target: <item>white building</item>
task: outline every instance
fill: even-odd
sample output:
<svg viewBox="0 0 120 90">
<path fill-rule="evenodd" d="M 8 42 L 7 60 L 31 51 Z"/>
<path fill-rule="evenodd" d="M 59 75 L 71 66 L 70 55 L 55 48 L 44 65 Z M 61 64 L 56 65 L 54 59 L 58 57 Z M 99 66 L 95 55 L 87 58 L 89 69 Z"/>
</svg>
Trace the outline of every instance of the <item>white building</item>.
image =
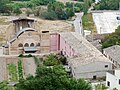
<svg viewBox="0 0 120 90">
<path fill-rule="evenodd" d="M 108 73 L 106 75 L 106 86 L 110 88 L 107 90 L 113 90 L 115 88 L 119 90 L 120 90 L 120 70 L 115 70 L 114 74 Z"/>
</svg>

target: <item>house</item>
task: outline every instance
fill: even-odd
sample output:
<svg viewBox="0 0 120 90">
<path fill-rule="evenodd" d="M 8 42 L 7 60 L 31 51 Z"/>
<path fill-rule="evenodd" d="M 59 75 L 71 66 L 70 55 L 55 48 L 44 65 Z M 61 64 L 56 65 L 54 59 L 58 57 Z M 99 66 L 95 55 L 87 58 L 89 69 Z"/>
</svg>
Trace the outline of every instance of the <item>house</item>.
<svg viewBox="0 0 120 90">
<path fill-rule="evenodd" d="M 111 60 L 114 66 L 114 68 L 120 68 L 120 46 L 119 45 L 115 45 L 104 49 L 103 52 L 104 55 L 108 58 L 110 59 L 108 60 Z"/>
<path fill-rule="evenodd" d="M 120 90 L 120 69 L 117 69 L 117 71 L 116 69 L 114 73 L 106 73 L 106 86 L 110 88 L 107 90 L 114 90 L 112 89 L 116 88 L 116 90 Z"/>
<path fill-rule="evenodd" d="M 93 78 L 93 79 L 105 77 L 107 71 L 111 71 L 112 69 L 112 65 L 111 61 L 107 59 L 104 55 L 91 44 L 85 39 L 80 35 L 78 33 L 72 32 L 67 32 L 65 33 L 60 33 L 60 52 L 61 50 L 63 54 L 68 57 L 68 64 L 71 68 L 73 77 L 78 78 L 76 79 L 81 78 Z"/>
</svg>

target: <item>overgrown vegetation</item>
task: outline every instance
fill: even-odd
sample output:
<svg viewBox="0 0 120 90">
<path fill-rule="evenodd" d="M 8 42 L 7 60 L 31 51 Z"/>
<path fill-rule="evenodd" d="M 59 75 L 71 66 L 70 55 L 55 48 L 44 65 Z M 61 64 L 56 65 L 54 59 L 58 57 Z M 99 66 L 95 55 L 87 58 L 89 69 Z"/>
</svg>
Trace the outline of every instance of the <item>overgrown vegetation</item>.
<svg viewBox="0 0 120 90">
<path fill-rule="evenodd" d="M 91 84 L 83 79 L 79 79 L 77 80 L 69 75 L 65 69 L 66 68 L 62 65 L 65 64 L 66 64 L 66 59 L 65 57 L 58 54 L 59 55 L 55 55 L 51 54 L 50 55 L 41 57 L 42 58 L 36 58 L 38 57 L 34 56 L 35 62 L 37 66 L 36 75 L 34 76 L 31 75 L 29 76 L 25 79 L 23 77 L 22 64 L 21 57 L 19 58 L 18 65 L 19 82 L 20 83 L 16 84 L 14 89 L 10 88 L 7 84 L 9 83 L 5 81 L 0 83 L 0 90 L 92 90 L 92 88 Z M 45 65 L 45 61 L 46 59 L 46 63 Z"/>
<path fill-rule="evenodd" d="M 83 14 L 82 21 L 83 29 L 85 30 L 89 30 L 93 32 L 96 32 L 96 28 L 94 22 L 93 23 L 93 18 L 91 13 L 89 13 L 84 15 Z"/>
<path fill-rule="evenodd" d="M 120 45 L 120 26 L 119 26 L 114 33 L 111 34 L 105 37 L 102 41 L 102 48 L 106 48 L 114 45 Z"/>
<path fill-rule="evenodd" d="M 120 0 L 101 0 L 100 3 L 97 4 L 94 8 L 97 10 L 118 10 L 119 8 L 119 4 Z"/>
<path fill-rule="evenodd" d="M 19 80 L 23 79 L 23 73 L 22 62 L 21 58 L 19 58 L 18 65 L 18 70 Z"/>
<path fill-rule="evenodd" d="M 28 57 L 26 58 L 30 57 L 34 57 L 30 54 L 26 55 L 21 54 L 17 57 Z"/>
<path fill-rule="evenodd" d="M 18 79 L 17 73 L 17 69 L 15 65 L 14 64 L 10 64 L 6 67 L 8 68 L 9 76 L 10 81 L 17 81 Z"/>
<path fill-rule="evenodd" d="M 103 84 L 98 84 L 95 86 L 95 90 L 107 90 L 109 88 L 107 87 Z"/>
<path fill-rule="evenodd" d="M 53 68 L 49 67 L 49 68 L 45 66 L 39 66 L 36 71 L 36 75 L 35 77 L 31 76 L 29 77 L 25 80 L 21 80 L 19 83 L 19 84 L 16 85 L 17 89 L 18 90 L 92 90 L 92 88 L 90 84 L 90 83 L 87 82 L 82 79 L 77 80 L 73 78 L 70 78 L 69 76 L 63 67 L 64 66 L 58 65 L 56 66 L 51 67 Z"/>
<path fill-rule="evenodd" d="M 22 13 L 21 8 L 25 8 L 27 9 L 26 13 L 28 17 L 30 13 L 31 15 L 32 13 L 36 15 L 37 16 L 47 19 L 52 20 L 58 19 L 63 20 L 65 20 L 72 17 L 73 15 L 74 17 L 74 13 L 77 12 L 84 11 L 85 13 L 86 14 L 89 7 L 90 7 L 94 0 L 84 0 L 84 2 L 82 3 L 71 3 L 67 2 L 65 5 L 61 2 L 59 2 L 55 0 L 27 0 L 29 1 L 25 0 L 22 0 L 23 1 L 21 2 L 15 2 L 8 0 L 3 1 L 3 0 L 2 1 L 3 5 L 1 6 L 0 7 L 0 13 L 2 13 L 4 15 L 16 14 L 17 15 Z M 45 5 L 46 8 L 47 6 L 47 10 L 43 11 L 45 10 L 43 10 L 38 9 L 42 6 L 41 5 Z M 22 1 L 20 0 L 18 0 L 20 1 Z M 32 10 L 29 10 L 30 9 Z"/>
<path fill-rule="evenodd" d="M 13 87 L 9 86 L 8 85 L 8 81 L 2 81 L 4 82 L 0 82 L 0 90 L 15 90 Z"/>
</svg>

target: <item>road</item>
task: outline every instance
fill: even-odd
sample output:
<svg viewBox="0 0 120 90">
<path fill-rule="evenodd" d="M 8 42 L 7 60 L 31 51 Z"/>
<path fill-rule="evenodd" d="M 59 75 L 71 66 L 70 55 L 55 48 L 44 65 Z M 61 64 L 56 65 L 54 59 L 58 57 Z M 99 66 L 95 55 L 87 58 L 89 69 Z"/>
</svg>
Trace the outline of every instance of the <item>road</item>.
<svg viewBox="0 0 120 90">
<path fill-rule="evenodd" d="M 83 35 L 82 24 L 82 20 L 83 12 L 79 12 L 81 13 L 76 13 L 76 19 L 74 21 L 75 32 L 77 32 L 82 35 Z"/>
</svg>

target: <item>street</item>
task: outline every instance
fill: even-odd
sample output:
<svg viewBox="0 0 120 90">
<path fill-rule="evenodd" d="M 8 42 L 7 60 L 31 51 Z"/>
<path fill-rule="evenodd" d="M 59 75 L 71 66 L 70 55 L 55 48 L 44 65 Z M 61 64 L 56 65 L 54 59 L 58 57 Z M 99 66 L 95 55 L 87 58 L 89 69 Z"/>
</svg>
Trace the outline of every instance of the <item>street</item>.
<svg viewBox="0 0 120 90">
<path fill-rule="evenodd" d="M 81 13 L 76 13 L 76 19 L 74 20 L 74 24 L 75 32 L 77 32 L 82 35 L 83 35 L 82 24 L 82 20 L 83 12 L 79 12 Z"/>
</svg>

